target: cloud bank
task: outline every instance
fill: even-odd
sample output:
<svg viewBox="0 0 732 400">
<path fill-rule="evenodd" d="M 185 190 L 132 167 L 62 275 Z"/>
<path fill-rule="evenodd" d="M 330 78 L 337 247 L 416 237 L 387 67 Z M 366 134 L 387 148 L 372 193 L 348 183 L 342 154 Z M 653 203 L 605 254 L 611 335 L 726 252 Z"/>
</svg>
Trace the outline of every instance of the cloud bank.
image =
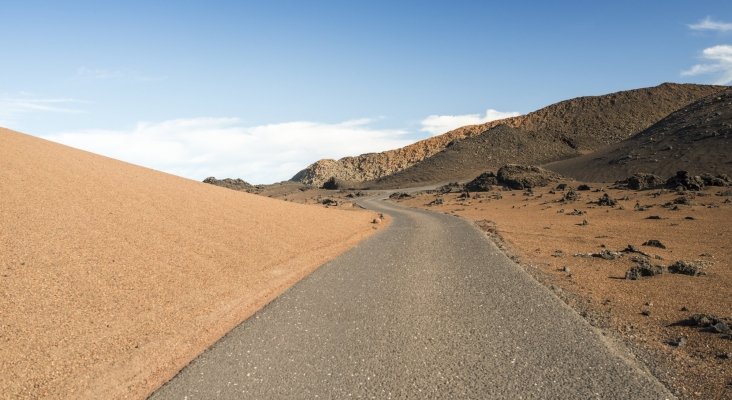
<svg viewBox="0 0 732 400">
<path fill-rule="evenodd" d="M 321 158 L 336 158 L 368 152 L 376 152 L 404 146 L 412 142 L 404 136 L 408 133 L 402 130 L 373 128 L 369 119 L 350 120 L 337 123 L 321 123 L 304 121 L 252 126 L 246 126 L 237 118 L 192 118 L 170 120 L 156 123 L 142 122 L 127 130 L 90 130 L 58 133 L 42 136 L 46 139 L 132 163 L 193 179 L 200 180 L 208 176 L 241 178 L 253 183 L 271 183 L 288 179 L 304 167 Z"/>
<path fill-rule="evenodd" d="M 693 30 L 699 30 L 714 31 L 723 32 L 732 31 L 732 23 L 717 21 L 712 20 L 710 17 L 706 17 L 705 19 L 695 24 L 688 25 L 689 28 Z"/>
<path fill-rule="evenodd" d="M 421 121 L 421 131 L 428 132 L 433 136 L 438 135 L 463 126 L 479 124 L 520 115 L 518 112 L 503 112 L 492 109 L 487 109 L 484 115 L 476 114 L 454 115 L 430 115 Z"/>
<path fill-rule="evenodd" d="M 682 71 L 681 76 L 716 75 L 715 84 L 726 85 L 732 83 L 732 45 L 717 45 L 703 50 L 701 58 L 707 62 L 694 65 L 689 69 Z"/>
</svg>

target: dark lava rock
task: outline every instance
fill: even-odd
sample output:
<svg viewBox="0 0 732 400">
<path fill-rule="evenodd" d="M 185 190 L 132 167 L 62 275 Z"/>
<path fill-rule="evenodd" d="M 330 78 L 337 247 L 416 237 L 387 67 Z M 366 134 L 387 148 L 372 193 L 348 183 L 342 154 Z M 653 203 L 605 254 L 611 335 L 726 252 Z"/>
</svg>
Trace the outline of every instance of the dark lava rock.
<svg viewBox="0 0 732 400">
<path fill-rule="evenodd" d="M 588 191 L 592 189 L 589 185 L 585 184 L 582 184 L 577 187 L 578 192 L 579 191 Z"/>
<path fill-rule="evenodd" d="M 718 321 L 718 322 L 711 326 L 710 329 L 712 332 L 717 333 L 723 334 L 730 333 L 731 330 L 728 324 L 723 321 Z"/>
<path fill-rule="evenodd" d="M 572 189 L 569 189 L 563 196 L 561 201 L 566 202 L 570 202 L 578 200 L 580 197 L 579 193 Z"/>
<path fill-rule="evenodd" d="M 725 174 L 720 174 L 715 176 L 711 174 L 705 173 L 700 176 L 705 186 L 718 186 L 722 187 L 724 186 L 728 186 L 732 183 L 729 177 Z"/>
<path fill-rule="evenodd" d="M 332 177 L 325 181 L 321 187 L 323 189 L 329 190 L 348 189 L 353 189 L 358 188 L 359 185 L 357 183 L 340 179 Z"/>
<path fill-rule="evenodd" d="M 557 185 L 555 189 L 558 190 L 564 190 L 569 186 L 565 183 L 561 183 Z"/>
<path fill-rule="evenodd" d="M 403 192 L 395 192 L 390 195 L 389 196 L 390 199 L 397 200 L 408 198 L 409 198 L 413 197 L 407 193 Z"/>
<path fill-rule="evenodd" d="M 676 347 L 682 347 L 687 343 L 687 339 L 684 337 L 680 337 L 678 338 L 672 339 L 666 342 L 670 345 Z"/>
<path fill-rule="evenodd" d="M 647 173 L 637 173 L 627 178 L 624 182 L 629 189 L 636 190 L 644 190 L 662 188 L 665 184 L 664 180 L 660 177 L 656 175 Z"/>
<path fill-rule="evenodd" d="M 703 266 L 698 263 L 695 263 L 681 260 L 677 261 L 668 267 L 669 273 L 682 274 L 692 276 L 706 275 L 703 270 Z"/>
<path fill-rule="evenodd" d="M 465 190 L 473 192 L 483 192 L 490 191 L 493 185 L 498 185 L 498 180 L 496 176 L 493 172 L 485 172 L 480 175 L 471 181 L 465 184 Z"/>
<path fill-rule="evenodd" d="M 703 189 L 704 185 L 704 182 L 701 177 L 697 176 L 693 176 L 689 175 L 687 171 L 678 171 L 676 175 L 670 178 L 666 182 L 666 187 L 673 189 L 675 189 L 680 186 L 687 190 L 695 190 L 695 191 Z"/>
<path fill-rule="evenodd" d="M 601 258 L 607 260 L 613 260 L 618 258 L 621 256 L 620 253 L 607 250 L 603 250 L 598 253 L 592 253 L 591 255 L 592 257 Z"/>
<path fill-rule="evenodd" d="M 455 182 L 451 182 L 445 185 L 444 185 L 439 188 L 438 189 L 439 192 L 444 194 L 449 193 L 455 193 L 462 192 L 463 188 L 459 183 Z"/>
<path fill-rule="evenodd" d="M 601 206 L 609 206 L 613 207 L 617 205 L 617 201 L 609 196 L 606 192 L 602 197 L 598 199 L 597 204 Z"/>
<path fill-rule="evenodd" d="M 561 176 L 555 173 L 539 167 L 533 166 L 526 166 L 514 164 L 509 164 L 500 168 L 497 173 L 498 182 L 512 189 L 524 189 L 536 187 L 542 187 L 546 186 L 551 182 L 559 180 Z"/>
<path fill-rule="evenodd" d="M 646 262 L 644 263 L 639 263 L 628 270 L 625 275 L 625 279 L 632 280 L 637 280 L 643 277 L 649 277 L 658 275 L 662 274 L 664 270 L 663 266 L 657 265 L 651 265 Z"/>
<path fill-rule="evenodd" d="M 650 255 L 633 246 L 633 245 L 628 244 L 626 248 L 621 251 L 624 253 L 636 253 L 646 257 L 650 257 Z"/>
<path fill-rule="evenodd" d="M 721 330 L 724 331 L 725 325 L 729 330 L 729 326 L 723 319 L 711 314 L 706 314 L 701 313 L 697 314 L 692 314 L 689 318 L 678 323 L 677 325 L 690 326 L 702 328 L 708 328 L 708 330 L 713 331 Z M 717 326 L 717 329 L 712 327 Z M 726 333 L 724 332 L 717 332 L 720 333 Z"/>
<path fill-rule="evenodd" d="M 663 219 L 660 216 L 656 215 L 652 215 L 645 218 L 646 219 L 654 220 L 658 220 Z"/>
<path fill-rule="evenodd" d="M 470 195 L 469 192 L 465 191 L 467 192 L 463 192 L 458 196 L 458 200 L 459 199 L 463 200 L 470 199 Z"/>
<path fill-rule="evenodd" d="M 693 201 L 691 197 L 689 196 L 679 196 L 673 200 L 673 204 L 680 205 L 692 205 Z"/>
<path fill-rule="evenodd" d="M 237 178 L 236 179 L 228 178 L 223 179 L 219 180 L 214 177 L 209 177 L 205 179 L 204 178 L 203 183 L 205 183 L 241 191 L 246 191 L 252 189 L 253 185 L 241 179 Z"/>
<path fill-rule="evenodd" d="M 653 239 L 647 241 L 642 244 L 644 246 L 655 247 L 663 249 L 666 249 L 666 246 L 662 244 L 659 240 Z"/>
</svg>

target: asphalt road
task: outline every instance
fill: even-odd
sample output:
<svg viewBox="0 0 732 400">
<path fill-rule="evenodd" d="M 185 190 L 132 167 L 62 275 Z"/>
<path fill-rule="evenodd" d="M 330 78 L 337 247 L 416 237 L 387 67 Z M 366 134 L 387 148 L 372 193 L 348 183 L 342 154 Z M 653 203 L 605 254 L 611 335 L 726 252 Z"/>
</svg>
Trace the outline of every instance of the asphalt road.
<svg viewBox="0 0 732 400">
<path fill-rule="evenodd" d="M 151 397 L 155 399 L 340 399 L 344 398 L 485 399 L 662 399 L 674 397 L 650 375 L 643 372 L 606 341 L 578 315 L 504 255 L 473 225 L 455 217 L 400 207 L 376 200 L 365 200 L 366 207 L 391 215 L 393 225 L 308 276 L 215 344 Z"/>
</svg>

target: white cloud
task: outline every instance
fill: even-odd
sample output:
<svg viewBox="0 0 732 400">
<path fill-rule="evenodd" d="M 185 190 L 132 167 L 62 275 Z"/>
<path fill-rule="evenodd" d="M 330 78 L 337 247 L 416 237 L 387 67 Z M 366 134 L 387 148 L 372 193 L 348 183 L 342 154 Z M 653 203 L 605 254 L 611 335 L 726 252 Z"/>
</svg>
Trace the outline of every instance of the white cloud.
<svg viewBox="0 0 732 400">
<path fill-rule="evenodd" d="M 716 77 L 714 83 L 722 85 L 727 85 L 732 83 L 732 45 L 717 45 L 703 50 L 701 58 L 707 62 L 694 65 L 690 68 L 681 72 L 681 76 L 693 76 L 714 74 Z"/>
<path fill-rule="evenodd" d="M 321 158 L 336 158 L 368 152 L 375 152 L 400 147 L 410 143 L 404 130 L 380 129 L 371 128 L 369 119 L 353 120 L 330 124 L 303 121 L 246 127 L 236 118 L 194 118 L 172 120 L 155 123 L 142 122 L 130 130 L 89 130 L 73 132 L 64 132 L 42 136 L 47 139 L 143 166 L 198 180 L 208 176 L 225 177 L 238 177 L 253 183 L 270 183 L 288 179 L 307 165 Z"/>
<path fill-rule="evenodd" d="M 518 112 L 503 112 L 492 109 L 488 109 L 484 116 L 477 114 L 455 115 L 430 115 L 421 121 L 422 126 L 421 130 L 429 133 L 432 135 L 438 135 L 463 126 L 479 124 L 520 115 Z"/>
<path fill-rule="evenodd" d="M 26 93 L 21 93 L 20 95 L 12 96 L 4 96 L 0 95 L 0 120 L 4 126 L 11 125 L 20 115 L 25 114 L 49 112 L 52 113 L 65 113 L 69 114 L 82 113 L 85 111 L 78 106 L 87 102 L 69 98 L 46 98 L 34 96 Z"/>
<path fill-rule="evenodd" d="M 712 20 L 710 17 L 706 17 L 706 18 L 695 24 L 691 24 L 687 26 L 693 30 L 707 30 L 723 32 L 732 31 L 732 23 L 717 21 Z"/>
</svg>

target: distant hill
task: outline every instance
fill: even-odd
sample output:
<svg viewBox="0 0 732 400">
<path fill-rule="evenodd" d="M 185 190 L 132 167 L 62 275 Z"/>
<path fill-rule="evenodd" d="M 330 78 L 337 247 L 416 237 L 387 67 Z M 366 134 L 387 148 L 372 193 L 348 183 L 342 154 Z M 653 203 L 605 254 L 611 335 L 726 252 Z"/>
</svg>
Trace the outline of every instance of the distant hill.
<svg viewBox="0 0 732 400">
<path fill-rule="evenodd" d="M 723 173 L 732 175 L 732 88 L 728 88 L 723 91 L 697 101 L 673 113 L 646 130 L 628 139 L 593 153 L 562 161 L 551 163 L 547 167 L 564 175 L 585 181 L 608 182 L 619 180 L 638 172 L 649 172 L 665 177 L 672 176 L 677 170 L 685 170 L 693 174 L 699 174 L 707 172 L 717 174 Z"/>
<path fill-rule="evenodd" d="M 292 180 L 320 186 L 331 177 L 352 182 L 372 181 L 368 185 L 380 187 L 392 187 L 467 178 L 482 170 L 510 162 L 548 162 L 590 152 L 612 143 L 616 143 L 648 127 L 670 113 L 698 99 L 723 89 L 717 86 L 666 83 L 655 87 L 625 91 L 601 96 L 582 97 L 557 103 L 526 115 L 459 128 L 442 135 L 423 140 L 399 149 L 333 160 L 320 160 L 295 175 Z"/>
</svg>

